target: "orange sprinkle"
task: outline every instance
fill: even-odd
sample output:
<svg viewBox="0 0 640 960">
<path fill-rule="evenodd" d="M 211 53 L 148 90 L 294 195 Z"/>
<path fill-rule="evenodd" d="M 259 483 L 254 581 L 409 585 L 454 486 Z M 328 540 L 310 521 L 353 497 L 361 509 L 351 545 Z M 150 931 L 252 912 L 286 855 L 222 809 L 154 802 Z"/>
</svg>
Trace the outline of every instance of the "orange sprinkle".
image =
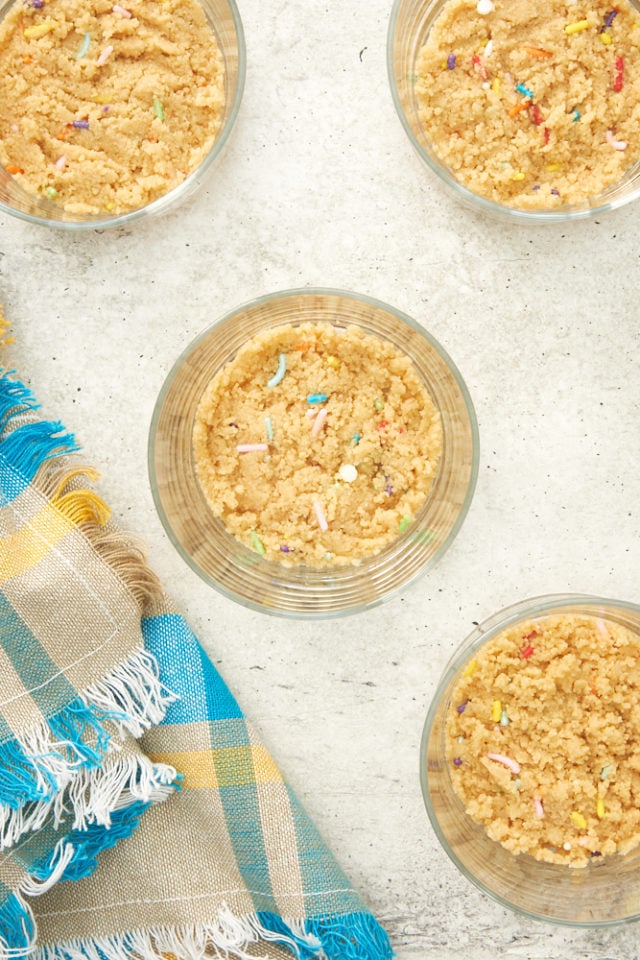
<svg viewBox="0 0 640 960">
<path fill-rule="evenodd" d="M 8 164 L 5 169 L 11 175 L 20 174 L 24 174 L 24 169 L 14 164 Z"/>
<path fill-rule="evenodd" d="M 26 65 L 31 64 L 33 61 L 32 55 L 28 55 L 23 58 L 23 63 Z"/>
<path fill-rule="evenodd" d="M 532 101 L 528 98 L 518 102 L 512 106 L 508 112 L 509 117 L 515 117 L 519 113 L 529 107 Z"/>
<path fill-rule="evenodd" d="M 535 47 L 526 46 L 522 49 L 528 54 L 533 57 L 541 59 L 546 58 L 551 58 L 553 55 L 553 53 L 544 49 Z"/>
<path fill-rule="evenodd" d="M 295 351 L 303 352 L 314 347 L 315 343 L 310 341 L 306 341 L 299 344 L 292 349 L 297 350 Z"/>
<path fill-rule="evenodd" d="M 56 139 L 62 141 L 67 141 L 70 130 L 74 128 L 72 124 L 68 124 L 62 128 L 58 134 L 56 135 Z"/>
</svg>

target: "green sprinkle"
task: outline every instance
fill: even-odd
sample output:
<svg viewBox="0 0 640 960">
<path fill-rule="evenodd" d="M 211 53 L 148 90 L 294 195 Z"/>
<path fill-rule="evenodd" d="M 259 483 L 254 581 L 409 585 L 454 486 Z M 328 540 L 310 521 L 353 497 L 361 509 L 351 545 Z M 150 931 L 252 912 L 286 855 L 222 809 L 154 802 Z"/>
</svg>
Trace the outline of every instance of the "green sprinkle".
<svg viewBox="0 0 640 960">
<path fill-rule="evenodd" d="M 49 186 L 45 188 L 45 190 L 46 195 L 50 198 L 54 198 L 58 195 L 58 191 L 53 187 Z"/>
<path fill-rule="evenodd" d="M 406 531 L 411 522 L 412 518 L 409 514 L 402 517 L 402 518 L 399 524 L 398 530 L 401 534 Z"/>
<path fill-rule="evenodd" d="M 264 556 L 266 552 L 266 549 L 261 539 L 255 531 L 251 531 L 251 539 L 253 548 L 259 555 Z"/>
<path fill-rule="evenodd" d="M 153 103 L 153 108 L 154 112 L 159 119 L 163 122 L 165 121 L 165 114 L 164 107 L 162 101 L 158 98 L 154 96 Z"/>
<path fill-rule="evenodd" d="M 89 32 L 85 32 L 82 44 L 80 48 L 76 54 L 76 59 L 80 59 L 86 56 L 89 49 L 91 37 Z"/>
<path fill-rule="evenodd" d="M 384 403 L 382 399 L 378 397 L 378 398 L 375 399 L 374 404 L 375 408 L 379 411 L 383 410 L 384 408 Z"/>
</svg>

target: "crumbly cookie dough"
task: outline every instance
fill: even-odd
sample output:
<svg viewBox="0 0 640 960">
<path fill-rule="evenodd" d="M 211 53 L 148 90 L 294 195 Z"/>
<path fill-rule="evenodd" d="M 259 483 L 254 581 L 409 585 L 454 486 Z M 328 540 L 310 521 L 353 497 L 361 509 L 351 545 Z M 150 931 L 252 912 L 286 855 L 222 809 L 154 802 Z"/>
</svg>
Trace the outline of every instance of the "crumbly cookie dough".
<svg viewBox="0 0 640 960">
<path fill-rule="evenodd" d="M 475 193 L 502 204 L 527 210 L 544 209 L 584 203 L 618 182 L 640 156 L 640 16 L 626 0 L 546 0 L 448 0 L 433 26 L 417 59 L 416 93 L 422 122 L 436 155 L 460 183 Z"/>
<path fill-rule="evenodd" d="M 198 0 L 123 0 L 122 6 L 101 0 L 31 0 L 16 3 L 0 26 L 0 163 L 26 190 L 60 205 L 73 214 L 117 214 L 141 207 L 180 184 L 197 167 L 217 137 L 224 105 L 224 67 L 217 42 Z"/>
<path fill-rule="evenodd" d="M 345 565 L 376 553 L 409 527 L 428 496 L 442 452 L 441 417 L 409 358 L 381 339 L 364 333 L 357 326 L 337 327 L 329 322 L 282 326 L 253 337 L 213 379 L 200 404 L 192 437 L 199 481 L 213 512 L 222 519 L 230 532 L 255 552 L 288 565 Z"/>
<path fill-rule="evenodd" d="M 538 860 L 582 868 L 594 858 L 632 851 L 640 842 L 640 636 L 610 620 L 576 615 L 554 615 L 515 624 L 486 643 L 465 666 L 455 689 L 447 722 L 447 753 L 455 789 L 471 817 L 484 826 L 488 835 L 515 854 L 528 853 Z"/>
</svg>

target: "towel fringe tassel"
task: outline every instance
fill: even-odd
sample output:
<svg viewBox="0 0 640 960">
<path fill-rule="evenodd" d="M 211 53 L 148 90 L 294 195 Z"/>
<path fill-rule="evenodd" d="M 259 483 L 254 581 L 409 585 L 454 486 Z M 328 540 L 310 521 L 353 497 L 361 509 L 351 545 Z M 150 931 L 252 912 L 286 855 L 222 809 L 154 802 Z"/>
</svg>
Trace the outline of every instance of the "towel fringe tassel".
<svg viewBox="0 0 640 960">
<path fill-rule="evenodd" d="M 168 954 L 177 960 L 202 960 L 206 957 L 218 960 L 255 960 L 255 945 L 261 942 L 271 942 L 287 948 L 300 960 L 390 960 L 393 954 L 387 935 L 371 915 L 358 913 L 326 919 L 284 920 L 275 914 L 262 913 L 236 918 L 226 907 L 221 913 L 216 924 L 167 928 L 155 928 L 91 940 L 77 940 L 64 944 L 42 946 L 35 951 L 34 960 L 130 960 L 132 955 L 141 960 L 165 960 Z"/>
<path fill-rule="evenodd" d="M 32 954 L 35 948 L 36 936 L 36 923 L 31 908 L 25 901 L 20 893 L 10 893 L 0 907 L 0 960 L 21 960 Z"/>
<path fill-rule="evenodd" d="M 100 767 L 112 744 L 112 733 L 115 728 L 121 736 L 128 733 L 137 738 L 162 720 L 170 703 L 176 699 L 160 681 L 156 659 L 145 650 L 139 650 L 61 711 L 30 732 L 0 745 L 0 850 L 13 845 L 24 833 L 39 829 L 52 808 L 60 821 L 66 799 L 60 793 L 76 781 L 70 797 L 81 822 L 83 816 L 100 821 L 101 804 L 108 815 L 108 794 L 116 792 L 117 783 L 135 768 L 116 767 L 111 775 L 114 780 L 103 780 L 103 801 L 97 791 L 100 783 Z M 143 784 L 149 781 L 150 772 L 142 765 L 131 782 L 134 790 L 144 792 Z M 95 771 L 95 777 L 79 777 L 82 771 Z"/>
</svg>

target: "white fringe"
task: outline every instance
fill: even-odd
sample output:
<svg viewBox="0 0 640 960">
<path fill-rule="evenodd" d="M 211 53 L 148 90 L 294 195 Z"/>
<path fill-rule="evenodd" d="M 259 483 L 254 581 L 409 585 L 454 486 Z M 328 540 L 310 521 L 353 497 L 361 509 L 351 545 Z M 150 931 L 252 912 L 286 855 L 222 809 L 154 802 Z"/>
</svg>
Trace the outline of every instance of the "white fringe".
<svg viewBox="0 0 640 960">
<path fill-rule="evenodd" d="M 289 947 L 295 956 L 299 956 L 299 950 L 294 940 L 264 928 L 255 916 L 235 917 L 226 906 L 221 911 L 215 924 L 169 928 L 156 928 L 92 940 L 76 940 L 63 944 L 43 946 L 36 950 L 34 960 L 131 960 L 132 955 L 141 960 L 165 960 L 168 953 L 178 960 L 202 960 L 206 957 L 218 960 L 257 960 L 259 954 L 246 952 L 249 947 L 260 942 L 277 942 Z M 303 921 L 285 920 L 295 934 L 317 950 L 317 960 L 326 960 L 326 955 L 316 937 L 305 932 Z M 0 960 L 4 959 L 0 950 Z"/>
<path fill-rule="evenodd" d="M 42 895 L 52 888 L 59 881 L 68 865 L 74 854 L 74 846 L 63 839 L 57 843 L 53 856 L 51 873 L 46 880 L 39 881 L 29 875 L 20 885 L 20 892 L 26 896 L 36 897 Z"/>
<path fill-rule="evenodd" d="M 69 760 L 68 753 L 73 754 L 74 746 L 72 742 L 54 740 L 45 720 L 38 728 L 16 739 L 25 755 L 33 761 L 33 778 L 38 790 L 50 794 L 45 800 L 27 802 L 17 810 L 0 803 L 0 852 L 9 849 L 26 833 L 40 829 L 53 811 L 56 826 L 64 820 L 69 811 L 68 802 L 74 814 L 74 827 L 83 827 L 92 822 L 109 825 L 111 812 L 119 806 L 127 806 L 132 799 L 147 800 L 164 799 L 169 791 L 168 784 L 176 777 L 173 768 L 151 764 L 146 757 L 130 757 L 101 769 L 87 770 L 80 760 Z M 96 709 L 109 713 L 108 722 L 114 725 L 121 736 L 127 732 L 138 738 L 148 729 L 162 720 L 169 705 L 177 699 L 159 680 L 157 662 L 146 650 L 140 650 L 114 669 L 106 678 L 88 688 L 80 697 L 89 710 Z M 121 748 L 121 744 L 112 738 L 107 749 L 110 754 Z M 124 715 L 122 720 L 110 714 Z"/>
</svg>

